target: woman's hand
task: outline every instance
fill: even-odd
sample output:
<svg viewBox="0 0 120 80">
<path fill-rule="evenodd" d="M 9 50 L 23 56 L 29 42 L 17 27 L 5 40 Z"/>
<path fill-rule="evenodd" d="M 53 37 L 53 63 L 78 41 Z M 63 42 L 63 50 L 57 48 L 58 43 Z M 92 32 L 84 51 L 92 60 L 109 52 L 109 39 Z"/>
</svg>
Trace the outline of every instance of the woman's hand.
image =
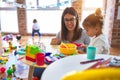
<svg viewBox="0 0 120 80">
<path fill-rule="evenodd" d="M 85 54 L 85 52 L 81 50 L 78 50 L 78 53 L 81 54 Z"/>
<path fill-rule="evenodd" d="M 51 43 L 49 44 L 54 45 L 58 45 L 60 43 L 60 39 L 58 38 L 52 38 Z"/>
</svg>

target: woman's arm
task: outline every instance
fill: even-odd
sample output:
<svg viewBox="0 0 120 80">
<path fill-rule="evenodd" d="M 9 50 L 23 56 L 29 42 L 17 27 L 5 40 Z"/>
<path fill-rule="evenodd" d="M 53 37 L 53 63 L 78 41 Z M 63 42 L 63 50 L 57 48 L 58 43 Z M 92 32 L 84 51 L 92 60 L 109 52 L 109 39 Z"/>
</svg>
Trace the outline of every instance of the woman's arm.
<svg viewBox="0 0 120 80">
<path fill-rule="evenodd" d="M 60 31 L 56 36 L 55 38 L 52 38 L 50 44 L 52 45 L 56 45 L 60 44 L 61 41 L 60 36 Z"/>
<path fill-rule="evenodd" d="M 60 43 L 60 39 L 58 38 L 52 38 L 51 42 L 49 43 L 52 45 L 58 45 Z"/>
</svg>

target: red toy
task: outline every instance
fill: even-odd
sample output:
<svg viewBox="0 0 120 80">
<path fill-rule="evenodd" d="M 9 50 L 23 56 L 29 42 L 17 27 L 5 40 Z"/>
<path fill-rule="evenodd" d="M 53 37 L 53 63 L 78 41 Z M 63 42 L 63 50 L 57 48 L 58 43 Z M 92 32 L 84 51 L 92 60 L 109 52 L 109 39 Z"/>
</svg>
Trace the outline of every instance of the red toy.
<svg viewBox="0 0 120 80">
<path fill-rule="evenodd" d="M 1 67 L 0 70 L 1 73 L 4 73 L 6 69 L 5 67 Z"/>
<path fill-rule="evenodd" d="M 38 78 L 37 77 L 33 77 L 33 79 L 31 80 L 38 80 Z"/>
</svg>

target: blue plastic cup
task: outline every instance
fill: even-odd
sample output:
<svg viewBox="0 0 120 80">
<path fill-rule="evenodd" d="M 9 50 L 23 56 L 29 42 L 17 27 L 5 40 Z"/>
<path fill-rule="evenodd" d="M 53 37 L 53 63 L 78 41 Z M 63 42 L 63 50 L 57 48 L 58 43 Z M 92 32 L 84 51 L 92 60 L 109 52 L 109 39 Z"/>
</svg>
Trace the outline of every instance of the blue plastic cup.
<svg viewBox="0 0 120 80">
<path fill-rule="evenodd" d="M 92 60 L 96 59 L 95 58 L 96 52 L 96 47 L 90 46 L 88 47 L 87 48 L 87 59 Z"/>
</svg>

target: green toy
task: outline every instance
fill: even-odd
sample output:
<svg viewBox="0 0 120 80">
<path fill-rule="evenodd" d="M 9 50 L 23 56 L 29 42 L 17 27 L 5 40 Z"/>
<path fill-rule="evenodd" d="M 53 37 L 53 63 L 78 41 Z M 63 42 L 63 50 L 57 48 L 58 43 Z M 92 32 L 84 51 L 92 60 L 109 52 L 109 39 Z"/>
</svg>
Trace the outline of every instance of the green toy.
<svg viewBox="0 0 120 80">
<path fill-rule="evenodd" d="M 9 69 L 7 71 L 8 76 L 12 75 L 13 71 L 10 66 Z"/>
</svg>

